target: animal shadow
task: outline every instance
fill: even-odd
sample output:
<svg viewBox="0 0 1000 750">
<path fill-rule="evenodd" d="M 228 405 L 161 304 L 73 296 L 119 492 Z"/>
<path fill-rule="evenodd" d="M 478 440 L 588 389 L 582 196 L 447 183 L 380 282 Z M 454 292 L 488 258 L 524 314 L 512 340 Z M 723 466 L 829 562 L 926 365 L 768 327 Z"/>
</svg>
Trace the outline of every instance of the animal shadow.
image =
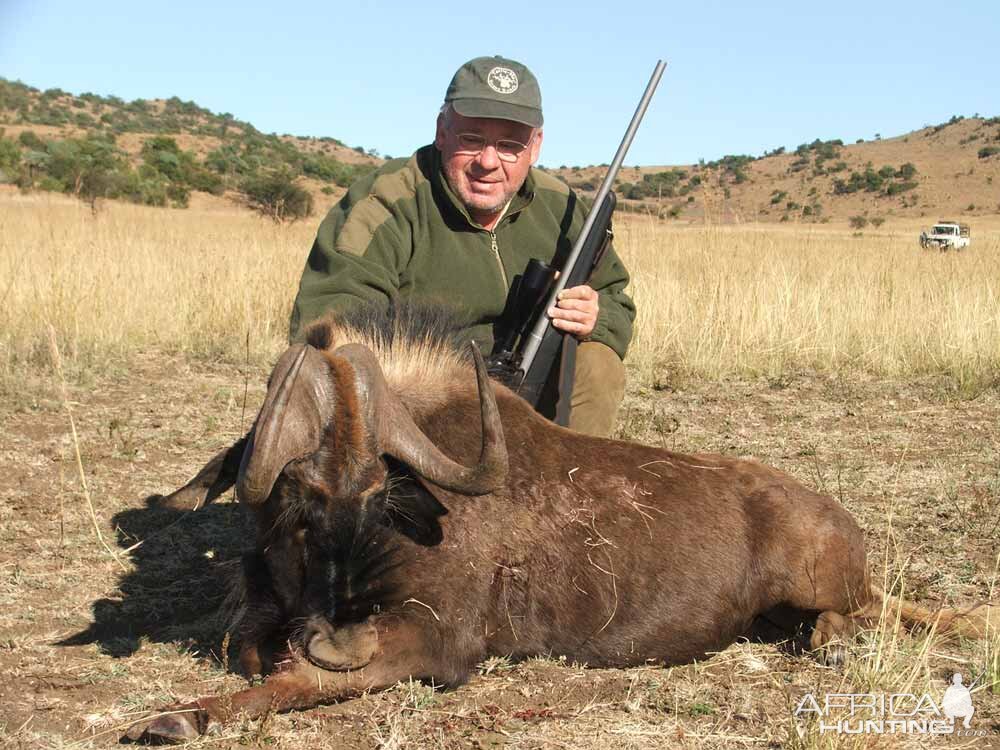
<svg viewBox="0 0 1000 750">
<path fill-rule="evenodd" d="M 158 494 L 145 498 L 145 507 L 126 509 L 113 517 L 119 548 L 125 550 L 136 568 L 122 577 L 114 596 L 97 600 L 93 605 L 93 623 L 86 629 L 57 643 L 63 646 L 97 644 L 102 652 L 117 657 L 130 656 L 138 650 L 142 640 L 157 643 L 180 643 L 203 655 L 219 651 L 226 627 L 223 605 L 234 577 L 239 573 L 242 553 L 253 536 L 252 525 L 241 507 L 234 503 L 216 502 L 193 512 L 157 507 Z"/>
</svg>

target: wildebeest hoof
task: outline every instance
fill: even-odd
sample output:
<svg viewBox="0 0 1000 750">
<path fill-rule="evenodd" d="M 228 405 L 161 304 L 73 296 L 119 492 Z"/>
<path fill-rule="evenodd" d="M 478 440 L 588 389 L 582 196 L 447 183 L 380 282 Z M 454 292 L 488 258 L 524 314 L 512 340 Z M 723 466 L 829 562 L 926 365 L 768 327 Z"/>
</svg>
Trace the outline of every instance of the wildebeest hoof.
<svg viewBox="0 0 1000 750">
<path fill-rule="evenodd" d="M 376 628 L 369 623 L 359 623 L 336 628 L 320 627 L 306 639 L 306 655 L 310 662 L 321 668 L 333 671 L 341 671 L 358 669 L 368 664 L 376 654 L 378 639 Z"/>
<path fill-rule="evenodd" d="M 142 722 L 131 727 L 125 734 L 128 739 L 145 744 L 161 745 L 166 744 L 179 744 L 197 739 L 205 731 L 198 726 L 205 726 L 207 722 L 201 710 L 193 710 L 159 716 L 149 722 Z"/>
</svg>

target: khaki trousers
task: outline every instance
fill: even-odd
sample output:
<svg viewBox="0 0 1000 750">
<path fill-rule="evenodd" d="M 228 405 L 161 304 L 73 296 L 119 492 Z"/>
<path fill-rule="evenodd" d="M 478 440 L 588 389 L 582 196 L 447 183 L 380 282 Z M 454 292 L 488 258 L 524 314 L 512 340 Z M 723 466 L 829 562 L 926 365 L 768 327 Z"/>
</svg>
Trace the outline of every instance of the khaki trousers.
<svg viewBox="0 0 1000 750">
<path fill-rule="evenodd" d="M 587 434 L 609 438 L 615 425 L 616 416 L 624 395 L 625 381 L 625 366 L 615 351 L 603 344 L 591 341 L 580 343 L 577 350 L 569 424 L 570 429 Z"/>
</svg>

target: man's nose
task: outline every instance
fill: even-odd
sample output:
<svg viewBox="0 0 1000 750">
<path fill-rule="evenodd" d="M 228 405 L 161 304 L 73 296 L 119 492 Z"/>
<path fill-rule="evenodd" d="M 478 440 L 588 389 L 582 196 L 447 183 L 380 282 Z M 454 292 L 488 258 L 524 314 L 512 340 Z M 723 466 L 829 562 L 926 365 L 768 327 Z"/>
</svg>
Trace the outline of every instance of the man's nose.
<svg viewBox="0 0 1000 750">
<path fill-rule="evenodd" d="M 484 145 L 483 149 L 478 156 L 477 160 L 482 169 L 493 170 L 500 166 L 500 162 L 495 145 L 490 143 Z"/>
</svg>

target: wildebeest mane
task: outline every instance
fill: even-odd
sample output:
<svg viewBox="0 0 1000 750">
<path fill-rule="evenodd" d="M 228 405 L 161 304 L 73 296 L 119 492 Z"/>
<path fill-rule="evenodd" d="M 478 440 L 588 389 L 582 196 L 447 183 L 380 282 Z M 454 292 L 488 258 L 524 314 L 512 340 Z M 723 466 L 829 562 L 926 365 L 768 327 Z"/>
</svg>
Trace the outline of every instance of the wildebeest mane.
<svg viewBox="0 0 1000 750">
<path fill-rule="evenodd" d="M 362 344 L 374 352 L 391 389 L 401 397 L 414 414 L 441 405 L 459 388 L 474 382 L 467 336 L 463 335 L 463 325 L 452 308 L 436 304 L 396 301 L 386 305 L 367 303 L 329 314 L 310 325 L 305 334 L 306 342 L 320 350 L 332 350 L 349 343 Z"/>
</svg>

